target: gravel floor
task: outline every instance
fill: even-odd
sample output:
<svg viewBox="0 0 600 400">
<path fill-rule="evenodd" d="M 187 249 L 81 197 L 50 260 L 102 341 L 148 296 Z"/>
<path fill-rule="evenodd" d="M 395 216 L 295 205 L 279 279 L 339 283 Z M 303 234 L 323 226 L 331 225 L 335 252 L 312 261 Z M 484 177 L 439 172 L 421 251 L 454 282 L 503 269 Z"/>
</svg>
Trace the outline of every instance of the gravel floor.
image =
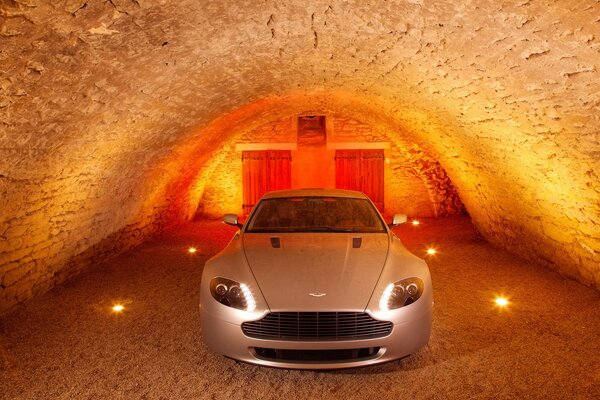
<svg viewBox="0 0 600 400">
<path fill-rule="evenodd" d="M 600 399 L 600 293 L 493 247 L 480 239 L 466 219 L 426 220 L 418 229 L 408 225 L 397 229 L 398 234 L 412 251 L 424 257 L 425 246 L 434 242 L 440 253 L 428 260 L 433 276 L 435 301 L 434 328 L 429 345 L 417 354 L 402 360 L 372 367 L 322 372 L 272 369 L 240 363 L 209 352 L 202 342 L 198 310 L 198 287 L 204 262 L 226 244 L 235 229 L 214 221 L 189 224 L 178 232 L 150 242 L 53 290 L 0 319 L 0 399 L 99 399 L 173 399 L 177 398 L 222 399 L 296 398 L 391 399 Z M 500 293 L 510 296 L 511 305 L 502 312 L 493 305 L 494 296 Z M 121 315 L 112 314 L 110 308 L 117 300 L 126 305 Z M 198 246 L 199 253 L 190 256 L 185 249 L 190 245 Z"/>
</svg>

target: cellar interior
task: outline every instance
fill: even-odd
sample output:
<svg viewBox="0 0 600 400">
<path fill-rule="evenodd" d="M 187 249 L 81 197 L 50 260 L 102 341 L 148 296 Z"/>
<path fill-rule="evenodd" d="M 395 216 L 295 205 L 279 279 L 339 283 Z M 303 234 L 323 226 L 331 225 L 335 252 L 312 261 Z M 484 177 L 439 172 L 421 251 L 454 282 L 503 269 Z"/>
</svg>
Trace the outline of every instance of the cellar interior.
<svg viewBox="0 0 600 400">
<path fill-rule="evenodd" d="M 596 1 L 465 1 L 279 2 L 101 0 L 0 0 L 0 315 L 6 318 L 1 335 L 9 335 L 21 312 L 39 314 L 57 298 L 103 271 L 128 276 L 115 267 L 153 243 L 187 243 L 202 237 L 201 257 L 216 253 L 234 233 L 216 224 L 225 212 L 245 216 L 263 191 L 283 188 L 340 187 L 367 192 L 387 219 L 396 212 L 431 223 L 420 233 L 403 226 L 399 234 L 417 254 L 431 237 L 440 242 L 468 237 L 491 251 L 481 260 L 481 272 L 469 269 L 464 278 L 477 289 L 477 279 L 491 271 L 531 274 L 531 264 L 543 275 L 529 275 L 532 290 L 550 276 L 585 300 L 585 310 L 598 310 L 600 279 L 600 3 Z M 12 356 L 9 336 L 0 341 L 4 370 L 9 372 L 20 356 Z M 454 257 L 456 279 L 461 278 L 460 253 L 447 250 L 446 257 Z M 598 389 L 598 370 L 586 378 L 587 389 Z M 204 228 L 218 232 L 216 241 L 198 232 Z M 331 390 L 336 385 L 321 375 L 316 379 Z M 431 265 L 444 264 L 442 248 Z M 193 262 L 183 244 L 183 263 Z M 585 330 L 591 344 L 594 320 Z M 518 260 L 495 266 L 496 258 Z M 586 349 L 597 355 L 597 344 Z M 149 276 L 167 279 L 158 272 Z"/>
</svg>

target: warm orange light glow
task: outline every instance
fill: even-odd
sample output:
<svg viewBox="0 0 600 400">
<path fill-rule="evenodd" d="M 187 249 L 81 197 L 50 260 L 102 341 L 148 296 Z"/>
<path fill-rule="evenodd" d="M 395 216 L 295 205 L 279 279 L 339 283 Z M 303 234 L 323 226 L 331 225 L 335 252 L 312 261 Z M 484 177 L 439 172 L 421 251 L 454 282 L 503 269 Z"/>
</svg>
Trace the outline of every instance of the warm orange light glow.
<svg viewBox="0 0 600 400">
<path fill-rule="evenodd" d="M 119 313 L 124 310 L 124 306 L 120 304 L 117 304 L 112 307 L 113 312 L 118 313 Z"/>
<path fill-rule="evenodd" d="M 420 225 L 420 221 L 416 220 L 412 220 L 412 225 L 416 226 Z"/>
<path fill-rule="evenodd" d="M 428 248 L 427 250 L 427 254 L 430 255 L 435 255 L 437 252 L 437 250 L 433 248 Z"/>
<path fill-rule="evenodd" d="M 495 304 L 499 307 L 503 308 L 508 306 L 509 302 L 508 299 L 502 296 L 498 296 L 495 300 Z"/>
<path fill-rule="evenodd" d="M 190 247 L 188 250 L 188 253 L 193 254 L 195 254 L 197 251 L 198 250 L 194 247 Z"/>
</svg>

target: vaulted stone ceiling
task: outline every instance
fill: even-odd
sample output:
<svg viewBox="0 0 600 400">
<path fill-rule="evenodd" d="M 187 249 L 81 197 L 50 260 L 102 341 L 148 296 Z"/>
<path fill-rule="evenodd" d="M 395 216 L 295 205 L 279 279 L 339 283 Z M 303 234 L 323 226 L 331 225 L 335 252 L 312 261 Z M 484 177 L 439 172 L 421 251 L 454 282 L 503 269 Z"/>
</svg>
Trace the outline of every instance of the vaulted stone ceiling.
<svg viewBox="0 0 600 400">
<path fill-rule="evenodd" d="M 600 1 L 428 1 L 294 1 L 0 0 L 0 311 L 45 290 L 89 264 L 134 245 L 168 225 L 190 217 L 198 204 L 203 165 L 235 134 L 280 118 L 308 111 L 344 114 L 414 142 L 440 162 L 457 188 L 478 229 L 489 240 L 595 287 L 600 286 L 600 72 Z"/>
</svg>

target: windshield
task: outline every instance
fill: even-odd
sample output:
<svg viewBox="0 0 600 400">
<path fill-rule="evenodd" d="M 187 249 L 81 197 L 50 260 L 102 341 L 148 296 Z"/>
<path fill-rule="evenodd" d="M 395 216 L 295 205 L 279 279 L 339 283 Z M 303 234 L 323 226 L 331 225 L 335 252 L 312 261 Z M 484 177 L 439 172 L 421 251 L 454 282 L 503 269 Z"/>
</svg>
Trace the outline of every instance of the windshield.
<svg viewBox="0 0 600 400">
<path fill-rule="evenodd" d="M 288 198 L 279 198 L 265 199 L 260 202 L 247 225 L 246 232 L 377 232 L 382 233 L 386 232 L 385 226 L 374 207 L 367 199 L 336 197 L 290 197 Z"/>
</svg>

